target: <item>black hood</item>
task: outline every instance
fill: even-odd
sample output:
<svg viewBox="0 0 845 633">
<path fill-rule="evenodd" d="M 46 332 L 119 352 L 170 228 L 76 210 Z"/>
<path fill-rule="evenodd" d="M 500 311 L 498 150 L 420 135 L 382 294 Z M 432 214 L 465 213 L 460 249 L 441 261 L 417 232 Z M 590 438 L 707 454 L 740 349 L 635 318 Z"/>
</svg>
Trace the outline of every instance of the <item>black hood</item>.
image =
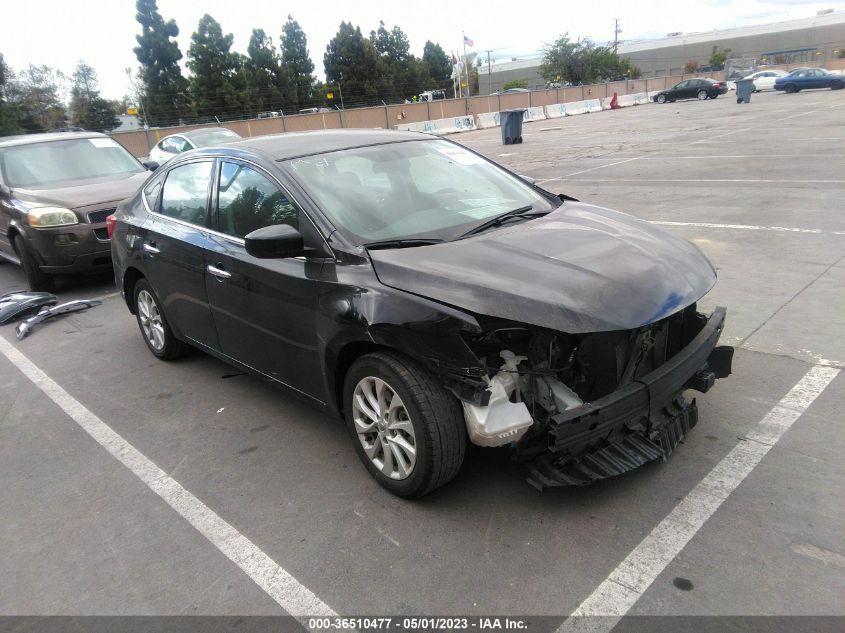
<svg viewBox="0 0 845 633">
<path fill-rule="evenodd" d="M 663 318 L 699 300 L 716 282 L 716 272 L 707 258 L 695 246 L 646 221 L 628 215 L 582 203 L 566 202 L 557 210 L 541 218 L 490 231 L 463 240 L 421 247 L 369 251 L 378 278 L 385 285 L 477 313 L 574 333 L 633 329 Z"/>
</svg>

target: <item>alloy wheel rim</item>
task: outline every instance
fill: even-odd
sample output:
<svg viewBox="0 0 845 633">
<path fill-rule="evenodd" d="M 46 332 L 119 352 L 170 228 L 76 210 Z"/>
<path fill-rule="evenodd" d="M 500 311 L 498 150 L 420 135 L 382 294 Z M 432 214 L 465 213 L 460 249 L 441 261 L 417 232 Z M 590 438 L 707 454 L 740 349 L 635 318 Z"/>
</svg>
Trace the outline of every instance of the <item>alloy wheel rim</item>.
<svg viewBox="0 0 845 633">
<path fill-rule="evenodd" d="M 701 100 L 705 100 L 707 97 L 707 93 L 704 91 L 700 91 L 698 94 L 698 98 Z"/>
<path fill-rule="evenodd" d="M 404 480 L 412 474 L 416 463 L 416 445 L 414 428 L 404 404 L 394 389 L 381 378 L 369 376 L 359 380 L 354 390 L 352 400 L 352 417 L 357 435 L 366 455 L 382 474 L 393 480 Z"/>
<path fill-rule="evenodd" d="M 137 304 L 138 316 L 142 331 L 149 345 L 156 351 L 161 351 L 164 347 L 164 329 L 161 314 L 155 301 L 151 294 L 145 290 L 141 290 L 138 295 Z"/>
</svg>

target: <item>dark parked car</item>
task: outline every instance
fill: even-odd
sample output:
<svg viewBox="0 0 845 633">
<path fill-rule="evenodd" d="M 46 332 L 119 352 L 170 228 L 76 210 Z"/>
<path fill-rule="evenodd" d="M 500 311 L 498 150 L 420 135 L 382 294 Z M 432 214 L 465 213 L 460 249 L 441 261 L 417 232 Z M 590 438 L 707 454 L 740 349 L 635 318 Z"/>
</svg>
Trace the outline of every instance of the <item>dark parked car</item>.
<svg viewBox="0 0 845 633">
<path fill-rule="evenodd" d="M 845 84 L 845 76 L 831 73 L 825 69 L 817 68 L 803 68 L 796 69 L 787 75 L 777 78 L 774 85 L 775 90 L 782 90 L 788 93 L 795 93 L 805 89 L 812 89 L 829 88 L 835 90 L 842 89 Z"/>
<path fill-rule="evenodd" d="M 704 100 L 708 98 L 714 99 L 728 91 L 727 83 L 705 78 L 699 78 L 682 81 L 671 88 L 660 92 L 653 97 L 653 100 L 658 103 L 672 102 L 683 99 L 691 99 L 696 98 L 700 100 Z"/>
<path fill-rule="evenodd" d="M 190 151 L 165 164 L 110 220 L 116 281 L 151 353 L 163 360 L 174 358 L 191 345 L 282 387 L 326 411 L 344 415 L 360 459 L 378 482 L 400 496 L 417 497 L 449 481 L 460 470 L 467 440 L 483 446 L 510 446 L 517 457 L 530 461 L 530 481 L 539 487 L 589 483 L 668 455 L 697 421 L 696 404 L 682 395 L 687 387 L 707 392 L 717 378 L 730 374 L 732 348 L 716 346 L 726 315 L 723 307 L 705 317 L 695 304 L 716 282 L 715 268 L 695 246 L 647 222 L 547 192 L 456 143 L 422 134 L 388 131 L 340 130 L 251 138 L 221 148 Z"/>
<path fill-rule="evenodd" d="M 0 138 L 0 260 L 9 260 L 22 265 L 32 290 L 50 290 L 53 285 L 53 275 L 111 270 L 110 248 L 105 218 L 112 213 L 119 201 L 132 195 L 148 176 L 146 168 L 119 144 L 105 135 L 93 132 L 61 132 Z"/>
</svg>

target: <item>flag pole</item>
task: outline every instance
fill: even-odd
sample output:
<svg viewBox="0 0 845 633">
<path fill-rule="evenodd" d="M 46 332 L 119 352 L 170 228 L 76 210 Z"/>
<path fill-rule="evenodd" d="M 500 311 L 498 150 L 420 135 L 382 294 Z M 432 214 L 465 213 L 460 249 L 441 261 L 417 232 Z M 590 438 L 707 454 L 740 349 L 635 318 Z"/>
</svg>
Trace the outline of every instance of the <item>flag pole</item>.
<svg viewBox="0 0 845 633">
<path fill-rule="evenodd" d="M 471 96 L 471 88 L 469 79 L 468 64 L 468 60 L 466 50 L 466 39 L 465 32 L 462 31 L 462 35 L 464 58 L 464 62 L 465 72 L 467 87 L 467 97 Z"/>
</svg>

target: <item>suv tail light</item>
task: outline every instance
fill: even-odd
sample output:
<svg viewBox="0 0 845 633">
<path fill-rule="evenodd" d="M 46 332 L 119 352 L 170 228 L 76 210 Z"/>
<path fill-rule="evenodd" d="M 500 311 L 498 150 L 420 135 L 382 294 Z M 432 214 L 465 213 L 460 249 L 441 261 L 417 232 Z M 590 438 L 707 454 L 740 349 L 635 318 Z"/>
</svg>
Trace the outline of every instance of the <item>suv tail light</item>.
<svg viewBox="0 0 845 633">
<path fill-rule="evenodd" d="M 106 218 L 106 223 L 108 238 L 111 239 L 116 225 L 116 217 L 113 213 Z"/>
</svg>

